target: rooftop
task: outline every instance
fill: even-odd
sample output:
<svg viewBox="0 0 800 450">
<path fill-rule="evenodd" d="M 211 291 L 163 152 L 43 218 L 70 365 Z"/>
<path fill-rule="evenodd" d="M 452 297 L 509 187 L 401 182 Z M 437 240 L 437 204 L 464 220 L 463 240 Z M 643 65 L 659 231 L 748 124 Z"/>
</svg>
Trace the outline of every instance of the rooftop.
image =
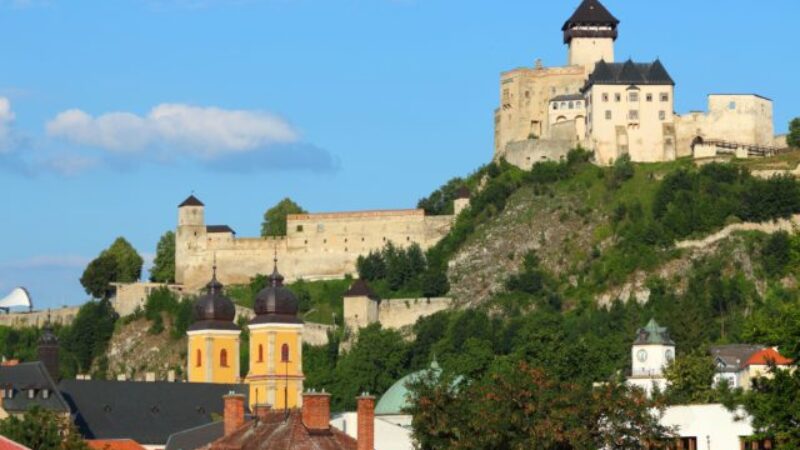
<svg viewBox="0 0 800 450">
<path fill-rule="evenodd" d="M 617 18 L 613 16 L 607 8 L 598 0 L 583 0 L 570 18 L 566 20 L 561 31 L 566 31 L 571 27 L 576 26 L 607 25 L 615 28 L 620 22 Z"/>
<path fill-rule="evenodd" d="M 2 406 L 6 411 L 23 412 L 34 406 L 39 406 L 47 410 L 58 412 L 69 412 L 69 406 L 58 390 L 56 384 L 52 379 L 43 363 L 37 361 L 8 366 L 0 366 L 0 387 L 13 389 L 13 397 L 3 399 Z M 30 399 L 28 391 L 34 389 L 34 398 Z"/>
<path fill-rule="evenodd" d="M 589 77 L 583 89 L 584 92 L 594 85 L 667 85 L 674 86 L 675 83 L 661 62 L 657 59 L 651 63 L 636 63 L 629 59 L 629 60 L 623 63 L 608 63 L 602 60 L 598 62 L 593 72 Z"/>
<path fill-rule="evenodd" d="M 773 348 L 767 348 L 761 350 L 750 356 L 744 366 L 759 365 L 767 365 L 774 364 L 780 366 L 787 366 L 792 364 L 794 361 L 783 356 Z"/>
<path fill-rule="evenodd" d="M 146 450 L 143 446 L 132 440 L 128 439 L 113 439 L 111 440 L 90 440 L 86 441 L 89 447 L 94 450 Z"/>
<path fill-rule="evenodd" d="M 197 206 L 201 207 L 205 205 L 198 199 L 193 195 L 191 195 L 179 205 L 179 209 L 180 207 L 193 206 Z"/>
<path fill-rule="evenodd" d="M 634 341 L 634 345 L 661 345 L 672 346 L 676 345 L 670 337 L 666 327 L 661 327 L 654 319 L 652 319 L 645 327 L 638 330 L 636 340 Z"/>
<path fill-rule="evenodd" d="M 206 228 L 207 233 L 229 233 L 236 234 L 236 233 L 232 228 L 227 225 L 208 225 Z"/>
<path fill-rule="evenodd" d="M 31 449 L 18 443 L 7 438 L 1 435 L 0 436 L 0 450 L 31 450 Z"/>
<path fill-rule="evenodd" d="M 366 281 L 362 279 L 358 279 L 353 283 L 349 289 L 344 295 L 344 297 L 366 297 L 376 299 L 377 296 Z"/>
</svg>

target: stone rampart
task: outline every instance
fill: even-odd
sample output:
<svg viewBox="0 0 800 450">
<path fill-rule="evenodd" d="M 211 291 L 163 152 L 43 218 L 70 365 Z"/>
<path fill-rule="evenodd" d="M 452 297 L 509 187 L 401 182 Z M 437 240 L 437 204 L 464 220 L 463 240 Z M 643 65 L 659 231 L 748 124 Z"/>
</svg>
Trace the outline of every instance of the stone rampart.
<svg viewBox="0 0 800 450">
<path fill-rule="evenodd" d="M 67 325 L 71 324 L 74 320 L 80 307 L 64 307 L 58 309 L 34 311 L 32 312 L 13 312 L 9 314 L 0 313 L 0 326 L 5 326 L 13 328 L 36 327 L 42 327 L 47 321 L 49 316 L 52 323 L 56 324 Z"/>
<path fill-rule="evenodd" d="M 728 237 L 735 232 L 748 231 L 755 231 L 772 234 L 781 231 L 792 232 L 800 227 L 800 215 L 795 215 L 788 219 L 781 219 L 773 221 L 758 223 L 747 223 L 733 224 L 726 227 L 718 232 L 699 240 L 687 240 L 676 243 L 676 248 L 683 249 L 702 249 Z"/>
<path fill-rule="evenodd" d="M 379 321 L 384 328 L 398 329 L 415 324 L 420 318 L 429 316 L 441 311 L 449 309 L 453 302 L 451 298 L 417 298 L 415 299 L 404 299 L 382 300 L 378 308 L 378 313 Z"/>
<path fill-rule="evenodd" d="M 505 158 L 507 162 L 524 170 L 530 170 L 534 164 L 545 161 L 559 161 L 566 158 L 570 150 L 576 147 L 577 141 L 574 139 L 535 139 L 508 143 L 506 147 Z"/>
</svg>

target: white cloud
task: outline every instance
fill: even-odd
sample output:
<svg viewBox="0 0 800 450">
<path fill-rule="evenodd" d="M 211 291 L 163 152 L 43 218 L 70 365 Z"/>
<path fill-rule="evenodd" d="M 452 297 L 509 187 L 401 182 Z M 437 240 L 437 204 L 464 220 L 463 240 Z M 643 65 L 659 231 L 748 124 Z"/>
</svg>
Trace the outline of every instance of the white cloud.
<svg viewBox="0 0 800 450">
<path fill-rule="evenodd" d="M 162 104 L 155 107 L 145 116 L 124 112 L 109 113 L 94 117 L 82 110 L 74 109 L 62 112 L 46 125 L 47 135 L 63 139 L 74 144 L 103 149 L 115 153 L 135 153 L 155 149 L 163 151 L 178 151 L 205 159 L 262 149 L 275 144 L 297 143 L 299 135 L 288 122 L 278 116 L 258 111 L 230 110 L 213 107 L 200 107 L 182 104 Z"/>
<path fill-rule="evenodd" d="M 10 101 L 4 97 L 0 97 L 0 153 L 6 152 L 11 149 L 12 133 L 12 127 L 15 117 L 15 115 L 12 110 Z"/>
<path fill-rule="evenodd" d="M 12 270 L 48 269 L 49 268 L 84 268 L 90 261 L 89 259 L 81 256 L 73 255 L 40 255 L 13 261 L 9 261 L 0 263 L 0 268 Z"/>
</svg>

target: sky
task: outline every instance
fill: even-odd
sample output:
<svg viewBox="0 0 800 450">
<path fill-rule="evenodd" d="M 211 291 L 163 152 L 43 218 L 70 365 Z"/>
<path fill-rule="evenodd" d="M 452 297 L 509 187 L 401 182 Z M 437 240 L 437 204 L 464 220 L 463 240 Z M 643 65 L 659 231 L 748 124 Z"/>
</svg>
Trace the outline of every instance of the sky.
<svg viewBox="0 0 800 450">
<path fill-rule="evenodd" d="M 122 235 L 150 262 L 159 236 L 176 225 L 177 205 L 193 191 L 206 205 L 207 223 L 231 225 L 241 236 L 257 236 L 264 210 L 288 196 L 312 212 L 407 208 L 454 176 L 464 176 L 492 159 L 493 111 L 497 105 L 499 72 L 533 64 L 538 57 L 548 66 L 564 65 L 567 54 L 559 29 L 579 0 L 0 0 L 0 248 L 0 297 L 20 285 L 29 289 L 37 309 L 79 304 L 87 299 L 78 281 L 86 264 Z M 794 0 L 669 1 L 669 8 L 656 8 L 652 1 L 607 0 L 603 2 L 622 22 L 616 48 L 617 60 L 649 61 L 659 57 L 676 81 L 676 111 L 704 110 L 708 93 L 757 93 L 775 100 L 776 131 L 785 132 L 789 118 L 800 115 L 795 32 L 800 3 Z"/>
</svg>

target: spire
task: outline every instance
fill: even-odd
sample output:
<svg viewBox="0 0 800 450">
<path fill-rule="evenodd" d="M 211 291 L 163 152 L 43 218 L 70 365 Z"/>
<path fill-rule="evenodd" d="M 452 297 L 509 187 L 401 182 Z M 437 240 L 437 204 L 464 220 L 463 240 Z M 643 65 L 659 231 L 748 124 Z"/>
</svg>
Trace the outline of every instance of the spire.
<svg viewBox="0 0 800 450">
<path fill-rule="evenodd" d="M 196 197 L 195 197 L 194 193 L 192 190 L 192 194 L 185 200 L 179 205 L 179 208 L 190 206 L 198 207 L 202 207 L 205 205 Z"/>
<path fill-rule="evenodd" d="M 616 18 L 601 4 L 599 0 L 583 0 L 571 17 L 563 25 L 562 30 L 564 33 L 564 43 L 569 44 L 573 38 L 610 38 L 614 40 L 618 37 L 617 27 L 621 21 Z M 594 29 L 586 29 L 591 26 Z"/>
<path fill-rule="evenodd" d="M 284 277 L 279 273 L 278 268 L 277 245 L 274 251 L 274 260 L 273 258 L 274 266 L 273 271 L 269 278 L 270 284 L 274 287 L 280 287 L 283 285 Z"/>
<path fill-rule="evenodd" d="M 221 293 L 223 286 L 217 279 L 217 265 L 216 252 L 213 255 L 212 274 L 212 278 L 206 287 L 208 294 L 213 296 L 217 294 Z"/>
</svg>

